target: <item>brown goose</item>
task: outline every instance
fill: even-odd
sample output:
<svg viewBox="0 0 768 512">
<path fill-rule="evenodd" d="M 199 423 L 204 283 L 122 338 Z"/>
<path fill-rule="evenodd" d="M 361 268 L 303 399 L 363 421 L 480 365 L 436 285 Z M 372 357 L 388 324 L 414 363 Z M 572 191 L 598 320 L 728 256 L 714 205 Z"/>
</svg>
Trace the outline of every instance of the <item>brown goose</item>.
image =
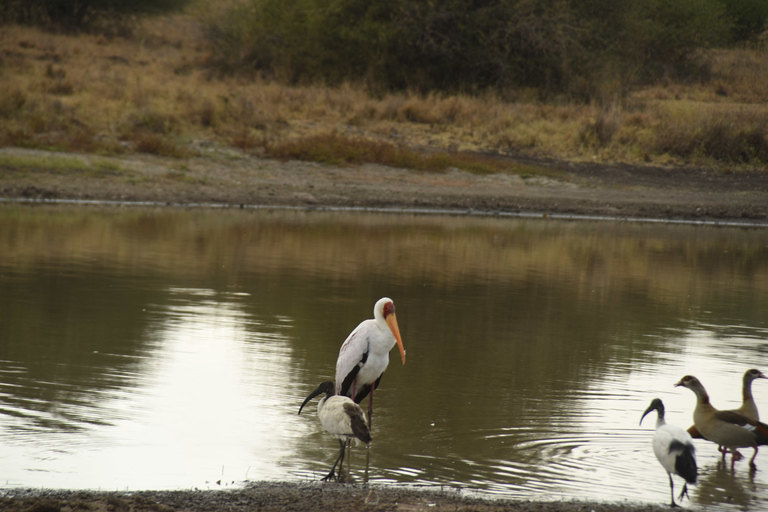
<svg viewBox="0 0 768 512">
<path fill-rule="evenodd" d="M 692 390 L 696 394 L 697 400 L 693 415 L 694 425 L 703 438 L 716 443 L 725 449 L 732 451 L 731 469 L 735 461 L 735 454 L 738 448 L 752 447 L 755 451 L 750 461 L 750 468 L 755 469 L 754 461 L 758 451 L 758 446 L 768 444 L 768 425 L 750 418 L 738 411 L 719 411 L 710 404 L 708 395 L 704 387 L 696 377 L 687 374 L 674 386 L 682 386 Z"/>
<path fill-rule="evenodd" d="M 749 369 L 744 373 L 742 381 L 742 404 L 739 408 L 731 410 L 743 414 L 749 418 L 755 420 L 759 420 L 759 413 L 752 394 L 752 382 L 757 379 L 761 378 L 766 379 L 768 378 L 760 371 L 756 369 Z M 688 429 L 689 434 L 694 438 L 704 438 L 694 425 Z M 721 445 L 717 448 L 723 455 L 724 460 L 727 452 Z M 737 453 L 737 460 L 741 455 Z"/>
</svg>

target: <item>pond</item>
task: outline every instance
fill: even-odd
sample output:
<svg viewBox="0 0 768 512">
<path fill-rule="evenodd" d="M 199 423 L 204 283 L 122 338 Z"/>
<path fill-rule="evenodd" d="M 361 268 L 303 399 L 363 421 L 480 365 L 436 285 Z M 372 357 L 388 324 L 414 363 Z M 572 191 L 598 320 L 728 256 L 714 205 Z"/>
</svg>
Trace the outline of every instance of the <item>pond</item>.
<svg viewBox="0 0 768 512">
<path fill-rule="evenodd" d="M 314 401 L 298 416 L 301 401 L 324 380 L 333 380 L 339 346 L 358 322 L 370 317 L 377 298 L 392 297 L 408 358 L 404 366 L 395 348 L 377 394 L 368 468 L 364 446 L 352 448 L 351 464 L 354 481 L 460 490 L 470 495 L 538 500 L 569 499 L 669 503 L 669 480 L 650 449 L 656 413 L 638 421 L 653 398 L 663 399 L 669 422 L 686 428 L 692 424 L 693 392 L 673 385 L 687 373 L 699 377 L 719 409 L 739 407 L 742 374 L 751 367 L 768 371 L 768 232 L 759 229 L 634 223 L 326 211 L 38 205 L 4 205 L 0 211 L 0 486 L 33 487 L 111 490 L 225 488 L 256 480 L 317 481 L 327 473 L 338 452 L 338 442 L 321 429 Z M 756 456 L 758 471 L 750 475 L 746 460 L 737 462 L 734 473 L 720 463 L 716 445 L 696 440 L 700 482 L 690 490 L 691 504 L 768 511 L 768 447 Z M 755 401 L 768 412 L 768 380 L 754 382 Z"/>
</svg>

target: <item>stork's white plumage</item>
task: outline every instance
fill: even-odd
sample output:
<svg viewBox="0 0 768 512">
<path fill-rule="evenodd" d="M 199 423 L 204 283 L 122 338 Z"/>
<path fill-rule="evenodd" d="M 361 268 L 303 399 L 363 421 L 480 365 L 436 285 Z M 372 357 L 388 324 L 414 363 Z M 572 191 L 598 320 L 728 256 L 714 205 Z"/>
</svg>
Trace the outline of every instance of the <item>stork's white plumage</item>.
<svg viewBox="0 0 768 512">
<path fill-rule="evenodd" d="M 678 499 L 680 500 L 687 495 L 687 483 L 695 484 L 697 477 L 697 467 L 695 457 L 695 448 L 690 435 L 680 427 L 666 424 L 664 416 L 665 412 L 664 405 L 660 399 L 655 398 L 646 410 L 641 418 L 640 423 L 647 414 L 654 410 L 657 411 L 656 429 L 652 441 L 652 445 L 655 456 L 667 472 L 669 477 L 671 496 L 671 506 L 676 507 L 674 496 L 674 486 L 672 474 L 678 475 L 684 478 L 686 482 Z"/>
<path fill-rule="evenodd" d="M 333 465 L 330 472 L 322 479 L 325 481 L 336 478 L 335 469 L 338 464 L 340 477 L 344 458 L 346 441 L 354 437 L 366 443 L 372 442 L 364 411 L 348 397 L 334 394 L 334 385 L 332 381 L 327 381 L 322 384 L 305 399 L 299 410 L 299 415 L 305 405 L 313 398 L 323 392 L 327 395 L 321 399 L 318 405 L 318 416 L 322 425 L 326 431 L 339 440 L 340 448 L 340 453 Z"/>
<path fill-rule="evenodd" d="M 368 412 L 369 425 L 372 420 L 373 404 L 373 395 L 389 362 L 389 352 L 397 343 L 404 365 L 406 357 L 396 318 L 394 303 L 390 298 L 385 297 L 378 300 L 374 307 L 374 318 L 363 321 L 356 327 L 341 346 L 336 366 L 336 393 L 353 399 L 358 404 L 370 393 Z"/>
</svg>

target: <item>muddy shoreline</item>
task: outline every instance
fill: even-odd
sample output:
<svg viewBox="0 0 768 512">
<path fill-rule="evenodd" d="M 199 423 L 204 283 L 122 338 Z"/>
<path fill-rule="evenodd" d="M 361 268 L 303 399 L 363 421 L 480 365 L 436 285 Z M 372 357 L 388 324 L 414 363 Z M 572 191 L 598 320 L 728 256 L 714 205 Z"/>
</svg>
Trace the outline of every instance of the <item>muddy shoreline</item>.
<svg viewBox="0 0 768 512">
<path fill-rule="evenodd" d="M 7 511 L 52 512 L 76 510 L 105 511 L 217 512 L 262 511 L 330 512 L 375 511 L 461 511 L 484 512 L 510 511 L 525 512 L 645 512 L 663 510 L 663 504 L 651 505 L 630 502 L 622 503 L 605 503 L 590 501 L 551 501 L 497 500 L 476 498 L 454 491 L 437 491 L 403 487 L 354 484 L 317 483 L 256 482 L 239 489 L 219 490 L 108 492 L 22 489 L 0 491 L 0 509 Z M 667 495 L 661 491 L 659 500 Z"/>
<path fill-rule="evenodd" d="M 337 167 L 309 162 L 268 160 L 226 149 L 208 149 L 194 157 L 175 159 L 143 155 L 109 157 L 8 148 L 0 149 L 0 198 L 8 200 L 48 201 L 69 200 L 186 205 L 277 206 L 312 208 L 383 208 L 401 210 L 425 210 L 452 213 L 571 216 L 595 216 L 612 218 L 744 223 L 750 225 L 768 225 L 768 170 L 728 170 L 576 163 L 504 157 L 512 162 L 534 165 L 543 172 L 524 175 L 505 173 L 479 175 L 455 169 L 438 174 L 372 165 Z"/>
</svg>

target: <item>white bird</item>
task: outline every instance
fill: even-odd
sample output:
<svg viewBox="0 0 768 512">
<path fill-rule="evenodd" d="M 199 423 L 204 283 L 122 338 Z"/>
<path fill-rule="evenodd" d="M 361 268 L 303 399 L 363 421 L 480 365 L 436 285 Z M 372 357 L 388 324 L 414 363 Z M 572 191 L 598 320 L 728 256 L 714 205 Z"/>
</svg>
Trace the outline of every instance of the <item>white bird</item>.
<svg viewBox="0 0 768 512">
<path fill-rule="evenodd" d="M 321 480 L 325 481 L 336 478 L 335 469 L 339 464 L 339 478 L 340 480 L 345 452 L 345 442 L 354 437 L 367 444 L 372 440 L 363 410 L 359 405 L 355 403 L 348 397 L 334 394 L 334 384 L 330 381 L 324 382 L 304 400 L 299 410 L 299 415 L 305 405 L 313 398 L 322 393 L 326 393 L 326 396 L 322 398 L 318 404 L 318 416 L 322 425 L 326 431 L 339 440 L 340 452 L 329 473 Z M 349 476 L 349 468 L 346 475 Z"/>
<path fill-rule="evenodd" d="M 653 410 L 657 411 L 656 429 L 652 441 L 652 445 L 655 456 L 668 473 L 671 493 L 671 507 L 677 507 L 674 498 L 674 486 L 672 474 L 678 475 L 684 478 L 686 482 L 678 499 L 682 500 L 684 496 L 688 497 L 687 488 L 688 483 L 693 484 L 697 481 L 697 466 L 695 458 L 695 449 L 691 436 L 683 429 L 677 426 L 666 424 L 664 417 L 665 409 L 661 400 L 656 397 L 642 415 L 640 425 L 645 416 Z"/>
<path fill-rule="evenodd" d="M 336 365 L 336 394 L 350 397 L 358 405 L 370 393 L 368 412 L 369 426 L 372 420 L 374 390 L 379 386 L 383 373 L 389 364 L 389 352 L 397 344 L 401 354 L 403 364 L 405 364 L 406 357 L 396 318 L 394 302 L 390 299 L 385 297 L 378 300 L 374 307 L 374 319 L 364 320 L 354 329 L 341 346 Z"/>
</svg>

